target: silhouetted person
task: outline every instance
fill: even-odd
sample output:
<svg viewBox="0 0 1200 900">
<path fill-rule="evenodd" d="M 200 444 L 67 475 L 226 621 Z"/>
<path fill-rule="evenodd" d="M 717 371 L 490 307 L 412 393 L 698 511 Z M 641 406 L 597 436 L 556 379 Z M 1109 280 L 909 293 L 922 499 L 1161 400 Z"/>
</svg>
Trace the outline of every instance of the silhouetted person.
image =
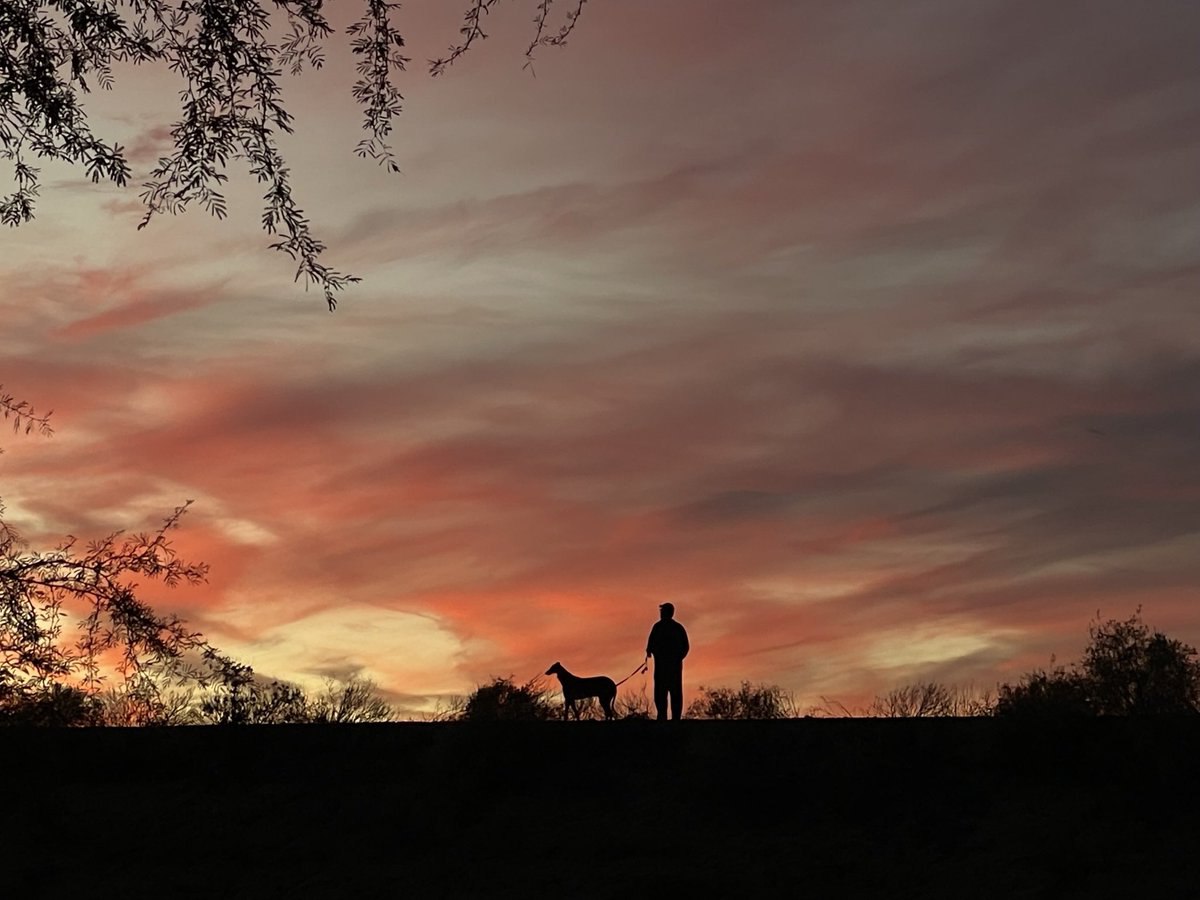
<svg viewBox="0 0 1200 900">
<path fill-rule="evenodd" d="M 660 620 L 652 626 L 647 645 L 647 658 L 654 656 L 654 701 L 659 722 L 667 719 L 667 706 L 669 697 L 672 720 L 681 719 L 683 709 L 682 700 L 682 671 L 683 661 L 690 649 L 686 629 L 674 619 L 674 607 L 671 602 L 660 604 Z"/>
</svg>

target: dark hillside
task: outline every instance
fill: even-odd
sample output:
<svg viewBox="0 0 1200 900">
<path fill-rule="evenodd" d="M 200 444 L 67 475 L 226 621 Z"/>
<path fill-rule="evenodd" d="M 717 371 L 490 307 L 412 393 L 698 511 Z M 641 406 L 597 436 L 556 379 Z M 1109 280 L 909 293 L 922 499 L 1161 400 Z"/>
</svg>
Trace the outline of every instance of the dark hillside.
<svg viewBox="0 0 1200 900">
<path fill-rule="evenodd" d="M 690 896 L 1047 897 L 1192 897 L 1200 883 L 1197 767 L 1200 720 L 1101 720 L 1019 726 L 988 720 L 816 720 L 767 722 L 427 724 L 359 726 L 0 731 L 0 756 L 5 766 L 4 872 L 13 897 L 570 897 L 658 896 L 681 887 Z"/>
</svg>

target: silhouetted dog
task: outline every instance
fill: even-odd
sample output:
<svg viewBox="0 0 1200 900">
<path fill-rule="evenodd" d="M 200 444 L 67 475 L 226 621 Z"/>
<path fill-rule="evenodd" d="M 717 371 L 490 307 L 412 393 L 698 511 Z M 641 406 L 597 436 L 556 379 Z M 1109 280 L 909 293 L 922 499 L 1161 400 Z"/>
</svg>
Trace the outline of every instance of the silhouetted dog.
<svg viewBox="0 0 1200 900">
<path fill-rule="evenodd" d="M 579 677 L 567 671 L 560 662 L 556 662 L 544 674 L 549 675 L 556 675 L 560 682 L 564 697 L 564 718 L 572 711 L 578 721 L 580 715 L 576 701 L 596 697 L 603 708 L 607 720 L 614 717 L 613 704 L 617 691 L 616 683 L 607 676 Z"/>
</svg>

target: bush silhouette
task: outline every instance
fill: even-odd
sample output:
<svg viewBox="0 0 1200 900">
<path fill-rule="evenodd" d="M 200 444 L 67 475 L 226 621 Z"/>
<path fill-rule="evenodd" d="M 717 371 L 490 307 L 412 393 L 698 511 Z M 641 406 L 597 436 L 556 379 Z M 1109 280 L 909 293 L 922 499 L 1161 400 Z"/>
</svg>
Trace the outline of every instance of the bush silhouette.
<svg viewBox="0 0 1200 900">
<path fill-rule="evenodd" d="M 1140 619 L 1140 610 L 1126 621 L 1110 620 L 1102 625 L 1094 623 L 1089 629 L 1090 641 L 1080 665 L 1091 692 L 1091 699 L 1096 715 L 1176 714 L 1200 711 L 1200 666 L 1196 649 L 1150 628 Z"/>
<path fill-rule="evenodd" d="M 389 721 L 395 716 L 392 706 L 380 696 L 376 684 L 371 680 L 355 676 L 343 682 L 327 681 L 323 693 L 308 703 L 312 722 L 322 724 L 348 724 Z"/>
<path fill-rule="evenodd" d="M 1004 684 L 999 687 L 995 711 L 996 716 L 1016 716 L 1038 718 L 1069 717 L 1085 716 L 1094 714 L 1089 687 L 1082 673 L 1059 666 L 1048 670 L 1037 670 L 1026 674 L 1015 684 Z"/>
<path fill-rule="evenodd" d="M 710 688 L 700 685 L 700 695 L 688 706 L 687 715 L 694 718 L 727 720 L 734 719 L 775 719 L 794 718 L 797 714 L 793 697 L 777 685 L 755 684 L 744 680 L 738 689 L 723 687 Z"/>
<path fill-rule="evenodd" d="M 865 715 L 873 717 L 894 718 L 978 716 L 990 714 L 994 702 L 990 692 L 977 692 L 973 688 L 922 681 L 896 688 L 876 697 L 865 711 Z"/>
<path fill-rule="evenodd" d="M 201 724 L 203 720 L 194 688 L 190 686 L 183 690 L 174 689 L 162 690 L 156 687 L 146 690 L 135 690 L 111 688 L 98 697 L 102 710 L 102 724 L 111 726 L 124 727 L 167 726 Z"/>
<path fill-rule="evenodd" d="M 1098 617 L 1089 627 L 1089 642 L 1078 665 L 1035 671 L 1024 676 L 1018 683 L 1000 686 L 995 714 L 1005 716 L 1034 716 L 1077 715 L 1112 716 L 1181 714 L 1200 712 L 1200 661 L 1195 648 L 1152 629 L 1142 621 L 1140 607 L 1130 619 L 1100 622 Z"/>
<path fill-rule="evenodd" d="M 491 682 L 477 687 L 449 717 L 455 720 L 476 722 L 491 721 L 518 721 L 545 720 L 557 717 L 559 711 L 551 704 L 540 678 L 535 678 L 523 685 L 516 685 L 510 678 L 494 678 Z"/>
<path fill-rule="evenodd" d="M 247 677 L 234 680 L 207 695 L 199 705 L 198 717 L 200 721 L 211 724 L 349 724 L 388 721 L 393 718 L 394 710 L 378 693 L 374 682 L 355 676 L 344 682 L 327 681 L 324 691 L 314 698 L 309 696 L 298 685 L 277 681 L 262 683 Z"/>
<path fill-rule="evenodd" d="M 220 690 L 205 698 L 200 705 L 201 720 L 208 724 L 231 725 L 288 724 L 305 724 L 313 721 L 307 698 L 298 686 L 276 681 L 265 685 L 251 681 L 231 688 Z"/>
<path fill-rule="evenodd" d="M 614 706 L 618 718 L 625 719 L 653 719 L 655 714 L 652 701 L 648 695 L 644 684 L 636 694 L 627 690 L 623 693 L 619 693 Z"/>
<path fill-rule="evenodd" d="M 56 727 L 100 725 L 103 721 L 103 711 L 100 701 L 78 688 L 57 683 L 53 683 L 40 690 L 22 690 L 4 689 L 8 681 L 0 671 L 0 725 L 50 726 Z"/>
</svg>

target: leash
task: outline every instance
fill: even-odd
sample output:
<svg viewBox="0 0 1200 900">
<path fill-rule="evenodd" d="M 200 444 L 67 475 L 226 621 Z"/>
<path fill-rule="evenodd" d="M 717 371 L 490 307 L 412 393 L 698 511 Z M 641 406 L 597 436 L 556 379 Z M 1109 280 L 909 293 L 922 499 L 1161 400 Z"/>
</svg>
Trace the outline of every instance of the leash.
<svg viewBox="0 0 1200 900">
<path fill-rule="evenodd" d="M 634 671 L 620 681 L 614 683 L 619 686 L 637 674 L 648 672 L 648 662 L 649 656 L 647 660 L 634 669 Z"/>
</svg>

